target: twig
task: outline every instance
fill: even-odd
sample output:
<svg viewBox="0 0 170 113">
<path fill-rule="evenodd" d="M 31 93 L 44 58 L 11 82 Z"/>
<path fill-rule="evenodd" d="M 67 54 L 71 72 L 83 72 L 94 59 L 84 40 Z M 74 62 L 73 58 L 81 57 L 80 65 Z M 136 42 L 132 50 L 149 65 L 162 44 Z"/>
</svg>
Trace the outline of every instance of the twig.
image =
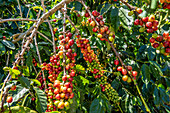
<svg viewBox="0 0 170 113">
<path fill-rule="evenodd" d="M 43 34 L 38 31 L 36 32 L 43 37 L 51 43 L 53 44 L 53 42 L 49 39 L 47 38 L 49 37 L 47 37 Z"/>
<path fill-rule="evenodd" d="M 8 50 L 8 55 L 6 63 L 6 66 L 8 66 L 10 56 L 10 52 Z"/>
<path fill-rule="evenodd" d="M 20 35 L 17 39 L 12 41 L 13 43 L 17 43 L 19 41 L 25 36 L 30 34 L 34 27 L 33 26 L 29 28 L 25 33 L 21 33 Z"/>
<path fill-rule="evenodd" d="M 2 19 L 0 17 L 0 23 L 2 23 L 12 21 L 29 21 L 36 22 L 39 21 L 35 19 L 23 18 L 16 18 Z M 51 22 L 57 19 L 53 19 L 48 21 Z M 59 18 L 56 20 L 60 20 L 64 18 Z M 46 22 L 47 22 L 47 20 L 43 21 Z"/>
<path fill-rule="evenodd" d="M 55 39 L 52 26 L 49 21 L 47 18 L 47 21 L 52 35 L 53 43 L 53 53 L 56 54 L 56 50 Z M 41 0 L 41 2 L 43 9 L 44 14 L 45 12 L 44 0 Z"/>
<path fill-rule="evenodd" d="M 38 47 L 37 40 L 36 41 L 36 36 L 35 34 L 34 39 L 35 45 L 37 53 L 39 60 L 41 66 L 42 62 L 40 54 Z M 45 89 L 47 89 L 47 85 L 45 79 L 44 71 L 41 71 L 44 73 L 42 73 L 45 86 Z"/>
<path fill-rule="evenodd" d="M 19 0 L 17 0 L 20 12 L 21 19 L 23 17 L 22 14 L 22 12 Z M 23 22 L 22 20 L 22 24 L 23 26 Z M 23 33 L 23 28 L 22 31 Z"/>
</svg>

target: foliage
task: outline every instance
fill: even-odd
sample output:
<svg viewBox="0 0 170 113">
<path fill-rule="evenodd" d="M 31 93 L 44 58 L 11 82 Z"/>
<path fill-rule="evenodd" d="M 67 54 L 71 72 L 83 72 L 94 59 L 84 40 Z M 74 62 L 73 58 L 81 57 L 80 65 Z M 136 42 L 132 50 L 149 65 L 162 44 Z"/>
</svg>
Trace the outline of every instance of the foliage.
<svg viewBox="0 0 170 113">
<path fill-rule="evenodd" d="M 105 25 L 107 25 L 115 37 L 114 41 L 109 41 L 98 38 L 98 33 L 93 31 L 93 27 L 89 25 L 88 20 L 84 15 L 87 11 L 80 2 L 74 1 L 68 4 L 67 14 L 79 31 L 82 38 L 88 39 L 91 48 L 99 61 L 99 63 L 95 64 L 96 62 L 89 63 L 89 61 L 85 60 L 85 54 L 82 53 L 82 48 L 78 47 L 78 43 L 73 44 L 72 48 L 77 55 L 75 57 L 75 65 L 73 69 L 75 70 L 76 74 L 73 81 L 73 88 L 74 98 L 69 100 L 70 108 L 58 111 L 65 111 L 69 113 L 73 112 L 98 113 L 124 112 L 128 113 L 132 112 L 136 113 L 141 112 L 148 112 L 145 102 L 152 113 L 162 112 L 170 112 L 170 77 L 170 56 L 165 52 L 165 48 L 170 48 L 170 42 L 167 47 L 163 46 L 163 41 L 160 43 L 161 47 L 154 48 L 152 43 L 149 41 L 153 34 L 158 34 L 162 36 L 165 33 L 170 33 L 170 25 L 169 18 L 170 10 L 165 8 L 166 3 L 161 3 L 157 0 L 128 0 L 128 4 L 123 0 L 85 0 L 85 4 L 89 7 L 91 12 L 94 10 L 98 11 L 103 16 Z M 23 33 L 33 26 L 34 22 L 30 21 L 8 21 L 1 24 L 1 20 L 13 18 L 25 18 L 37 20 L 38 11 L 41 10 L 40 17 L 43 15 L 43 8 L 41 5 L 41 1 L 28 0 L 5 0 L 0 0 L 0 58 L 1 56 L 0 63 L 1 64 L 0 71 L 0 85 L 1 97 L 4 90 L 8 90 L 8 97 L 10 94 L 13 98 L 12 103 L 7 103 L 5 99 L 3 108 L 6 113 L 10 111 L 15 112 L 24 112 L 37 113 L 46 112 L 49 100 L 45 88 L 44 80 L 47 84 L 52 83 L 48 78 L 50 74 L 47 70 L 43 70 L 42 62 L 50 62 L 50 59 L 53 55 L 53 44 L 49 42 L 46 38 L 38 33 L 36 34 L 40 56 L 42 61 L 41 63 L 37 54 L 37 49 L 34 39 L 30 44 L 28 50 L 24 54 L 23 58 L 23 62 L 13 67 L 14 61 L 21 55 L 19 55 L 22 49 L 22 45 L 25 45 L 24 41 L 20 40 L 15 43 L 14 41 Z M 63 14 L 58 10 L 48 18 L 52 26 L 57 48 L 61 45 L 59 36 L 63 30 Z M 133 70 L 138 72 L 136 77 L 131 77 L 130 82 L 125 81 L 121 78 L 124 76 L 121 72 L 117 71 L 117 66 L 122 66 L 121 64 L 115 65 L 114 61 L 118 59 L 111 46 L 110 43 L 115 47 L 121 58 L 123 63 L 128 66 L 132 66 Z M 155 15 L 155 19 L 159 21 L 158 30 L 153 33 L 148 33 L 145 27 L 138 25 L 134 25 L 135 20 L 151 15 Z M 46 36 L 49 40 L 53 40 L 48 22 L 43 22 L 38 29 L 39 32 Z M 62 0 L 44 0 L 47 12 L 59 3 Z M 76 30 L 67 19 L 66 22 L 66 30 L 69 30 L 73 35 L 71 38 L 76 42 L 77 36 Z M 95 77 L 93 69 L 98 67 L 100 71 L 104 73 L 101 79 Z M 101 85 L 105 84 L 105 89 L 112 90 L 113 95 L 110 95 L 103 91 Z M 134 12 L 135 8 L 141 8 L 143 12 L 138 15 Z M 58 80 L 62 81 L 63 71 L 61 71 L 57 76 Z M 12 78 L 4 85 L 9 72 Z M 11 87 L 16 85 L 16 90 L 11 90 Z M 0 103 L 4 99 L 0 98 Z M 138 31 L 142 28 L 143 32 Z M 18 1 L 21 7 L 21 10 L 18 4 Z M 43 77 L 43 72 L 45 76 L 45 80 Z M 58 61 L 63 65 L 61 60 Z M 20 10 L 22 13 L 22 17 L 20 14 Z M 77 17 L 79 13 L 81 17 Z M 59 49 L 56 49 L 58 54 Z"/>
</svg>

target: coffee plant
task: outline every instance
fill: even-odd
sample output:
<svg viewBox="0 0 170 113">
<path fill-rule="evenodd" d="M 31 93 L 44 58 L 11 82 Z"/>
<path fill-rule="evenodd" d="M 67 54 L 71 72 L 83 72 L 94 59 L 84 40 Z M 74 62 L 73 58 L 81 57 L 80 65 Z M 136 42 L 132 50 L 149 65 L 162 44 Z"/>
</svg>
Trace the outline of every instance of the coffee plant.
<svg viewBox="0 0 170 113">
<path fill-rule="evenodd" d="M 5 0 L 0 0 L 0 62 L 0 113 L 50 113 L 141 113 L 170 113 L 170 25 L 170 0 Z"/>
</svg>

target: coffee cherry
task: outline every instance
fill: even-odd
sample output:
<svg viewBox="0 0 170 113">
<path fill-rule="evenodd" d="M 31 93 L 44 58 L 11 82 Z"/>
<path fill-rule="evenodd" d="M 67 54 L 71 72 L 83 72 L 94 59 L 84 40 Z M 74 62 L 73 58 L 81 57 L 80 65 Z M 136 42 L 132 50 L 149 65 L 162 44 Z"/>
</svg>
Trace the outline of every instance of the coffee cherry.
<svg viewBox="0 0 170 113">
<path fill-rule="evenodd" d="M 91 21 L 90 24 L 90 26 L 95 27 L 96 24 L 95 21 Z"/>
<path fill-rule="evenodd" d="M 62 79 L 64 81 L 68 80 L 67 79 L 67 76 L 63 76 Z"/>
<path fill-rule="evenodd" d="M 97 36 L 98 38 L 102 38 L 102 34 L 99 33 Z"/>
<path fill-rule="evenodd" d="M 132 66 L 127 66 L 128 71 L 131 71 L 132 70 Z"/>
<path fill-rule="evenodd" d="M 170 53 L 170 48 L 166 48 L 165 51 L 166 53 Z"/>
<path fill-rule="evenodd" d="M 152 22 L 147 22 L 146 25 L 146 27 L 151 28 L 152 26 Z"/>
<path fill-rule="evenodd" d="M 125 75 L 127 74 L 127 70 L 126 69 L 122 69 L 122 74 Z"/>
<path fill-rule="evenodd" d="M 154 43 L 152 46 L 155 48 L 159 47 L 159 44 L 158 43 Z"/>
<path fill-rule="evenodd" d="M 142 20 L 144 22 L 148 22 L 149 17 L 148 19 L 148 17 L 143 17 Z"/>
<path fill-rule="evenodd" d="M 122 71 L 122 67 L 120 66 L 119 66 L 116 68 L 118 69 L 116 70 L 121 72 Z"/>
<path fill-rule="evenodd" d="M 150 15 L 148 20 L 149 22 L 153 22 L 155 19 L 155 15 Z"/>
<path fill-rule="evenodd" d="M 114 60 L 114 64 L 117 65 L 119 64 L 119 60 Z"/>
<path fill-rule="evenodd" d="M 6 102 L 11 103 L 13 100 L 12 96 L 8 96 L 6 100 Z"/>
<path fill-rule="evenodd" d="M 126 75 L 125 74 L 122 78 L 123 81 L 127 81 L 128 80 L 128 76 Z"/>
<path fill-rule="evenodd" d="M 148 34 L 149 33 L 153 33 L 153 29 L 152 28 L 148 28 L 150 29 L 147 29 Z"/>
<path fill-rule="evenodd" d="M 90 16 L 88 12 L 86 12 L 85 15 L 85 17 L 89 17 Z"/>
<path fill-rule="evenodd" d="M 158 26 L 159 22 L 156 20 L 154 20 L 152 24 L 154 25 L 152 26 Z"/>
<path fill-rule="evenodd" d="M 80 14 L 77 14 L 77 17 L 80 17 Z"/>
<path fill-rule="evenodd" d="M 163 37 L 167 38 L 169 35 L 169 33 L 164 32 L 163 35 Z"/>
<path fill-rule="evenodd" d="M 95 10 L 93 11 L 92 12 L 93 16 L 98 16 L 98 12 Z"/>
<path fill-rule="evenodd" d="M 169 42 L 168 41 L 164 41 L 163 44 L 164 47 L 168 47 L 169 46 Z"/>
<path fill-rule="evenodd" d="M 154 43 L 155 41 L 155 39 L 151 37 L 149 41 L 151 42 L 149 43 Z"/>
<path fill-rule="evenodd" d="M 140 14 L 143 12 L 142 9 L 138 8 L 135 10 Z"/>
<path fill-rule="evenodd" d="M 132 71 L 132 76 L 135 77 L 137 76 L 137 71 Z"/>
<path fill-rule="evenodd" d="M 16 90 L 16 85 L 13 85 L 11 88 L 12 91 Z"/>
<path fill-rule="evenodd" d="M 161 42 L 163 39 L 164 38 L 160 35 L 158 35 L 156 39 L 157 41 Z"/>
<path fill-rule="evenodd" d="M 139 19 L 135 19 L 134 24 L 135 25 L 139 25 Z"/>
</svg>

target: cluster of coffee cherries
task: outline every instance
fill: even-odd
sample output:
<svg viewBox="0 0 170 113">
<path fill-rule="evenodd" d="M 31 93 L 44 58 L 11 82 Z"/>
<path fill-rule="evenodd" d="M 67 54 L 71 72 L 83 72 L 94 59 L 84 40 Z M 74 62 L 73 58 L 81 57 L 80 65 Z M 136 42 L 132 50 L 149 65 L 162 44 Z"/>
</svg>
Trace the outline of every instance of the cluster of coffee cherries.
<svg viewBox="0 0 170 113">
<path fill-rule="evenodd" d="M 36 58 L 33 58 L 32 62 L 36 68 L 37 65 L 37 63 L 35 59 Z"/>
<path fill-rule="evenodd" d="M 37 80 L 41 83 L 41 87 L 40 85 L 39 87 L 42 91 L 45 87 L 44 81 L 47 79 L 44 78 L 43 80 L 42 73 L 40 73 L 38 77 L 37 76 Z"/>
<path fill-rule="evenodd" d="M 72 33 L 68 32 L 65 37 L 62 35 L 59 36 L 60 43 L 59 41 L 60 46 L 56 48 L 58 52 L 58 53 L 50 57 L 50 63 L 43 63 L 43 65 L 42 69 L 45 70 L 45 69 L 48 70 L 49 75 L 48 78 L 50 81 L 50 83 L 48 83 L 48 89 L 46 89 L 47 96 L 48 100 L 47 108 L 46 112 L 57 111 L 55 110 L 64 109 L 68 109 L 70 105 L 73 101 L 72 98 L 74 97 L 73 88 L 73 82 L 72 84 L 73 78 L 76 74 L 75 70 L 73 68 L 75 65 L 75 56 L 77 55 L 72 48 L 74 41 L 72 38 Z M 62 78 L 61 79 L 57 78 L 59 77 L 62 76 Z M 60 75 L 61 74 L 63 75 Z"/>
<path fill-rule="evenodd" d="M 139 32 L 144 32 L 146 28 L 147 33 L 153 33 L 153 32 L 158 30 L 158 27 L 157 27 L 159 23 L 158 20 L 155 20 L 155 15 L 151 15 L 148 17 L 144 17 L 140 20 L 141 19 L 135 19 L 134 24 L 134 25 L 138 25 L 142 26 L 139 30 Z"/>
<path fill-rule="evenodd" d="M 160 4 L 161 2 L 162 4 L 163 9 L 167 9 L 165 8 L 170 9 L 170 0 L 160 0 Z"/>
<path fill-rule="evenodd" d="M 104 35 L 107 35 L 109 40 L 109 41 L 114 42 L 115 37 L 114 33 L 110 31 L 108 26 L 104 25 L 103 17 L 104 16 L 100 15 L 100 13 L 95 10 L 94 11 L 93 9 L 92 14 L 95 18 L 97 22 L 98 22 L 100 26 L 97 26 L 94 20 L 93 21 L 91 17 L 90 19 L 90 16 L 88 12 L 85 13 L 85 17 L 87 17 L 88 18 L 86 24 L 87 27 L 89 25 L 93 27 L 93 32 L 97 33 L 97 36 L 100 40 L 105 41 L 103 40 L 107 41 L 107 40 Z"/>
<path fill-rule="evenodd" d="M 130 77 L 127 75 L 129 70 L 129 74 L 131 74 L 133 76 L 134 80 L 136 80 L 136 77 L 138 73 L 137 73 L 137 71 L 132 71 L 132 66 L 126 66 L 126 68 L 123 68 L 122 66 L 118 66 L 119 65 L 119 60 L 116 59 L 114 62 L 115 65 L 118 66 L 117 68 L 117 71 L 121 72 L 122 75 L 124 76 L 122 78 L 123 81 L 127 81 L 129 84 L 132 80 L 131 80 L 131 77 Z M 126 69 L 127 68 L 127 69 Z"/>
<path fill-rule="evenodd" d="M 95 54 L 93 50 L 91 50 L 91 47 L 89 43 L 89 40 L 85 38 L 81 38 L 78 36 L 79 38 L 76 40 L 77 46 L 81 48 L 81 51 L 84 57 L 82 57 L 86 60 L 87 64 L 88 67 L 91 72 L 92 73 L 93 73 L 94 78 L 97 80 L 101 87 L 102 92 L 108 91 L 106 93 L 106 95 L 109 97 L 110 101 L 117 102 L 118 100 L 118 94 L 107 82 L 107 77 L 103 75 L 104 71 L 101 70 L 102 68 L 96 54 Z M 114 100 L 114 101 L 112 100 L 113 98 Z M 114 95 L 115 94 L 117 95 Z"/>
<path fill-rule="evenodd" d="M 169 55 L 170 51 L 170 38 L 169 33 L 165 33 L 164 31 L 163 36 L 155 34 L 153 34 L 149 41 L 150 41 L 150 42 L 152 46 L 153 47 L 157 49 L 159 51 L 157 52 L 165 55 L 167 55 L 165 56 Z"/>
</svg>

